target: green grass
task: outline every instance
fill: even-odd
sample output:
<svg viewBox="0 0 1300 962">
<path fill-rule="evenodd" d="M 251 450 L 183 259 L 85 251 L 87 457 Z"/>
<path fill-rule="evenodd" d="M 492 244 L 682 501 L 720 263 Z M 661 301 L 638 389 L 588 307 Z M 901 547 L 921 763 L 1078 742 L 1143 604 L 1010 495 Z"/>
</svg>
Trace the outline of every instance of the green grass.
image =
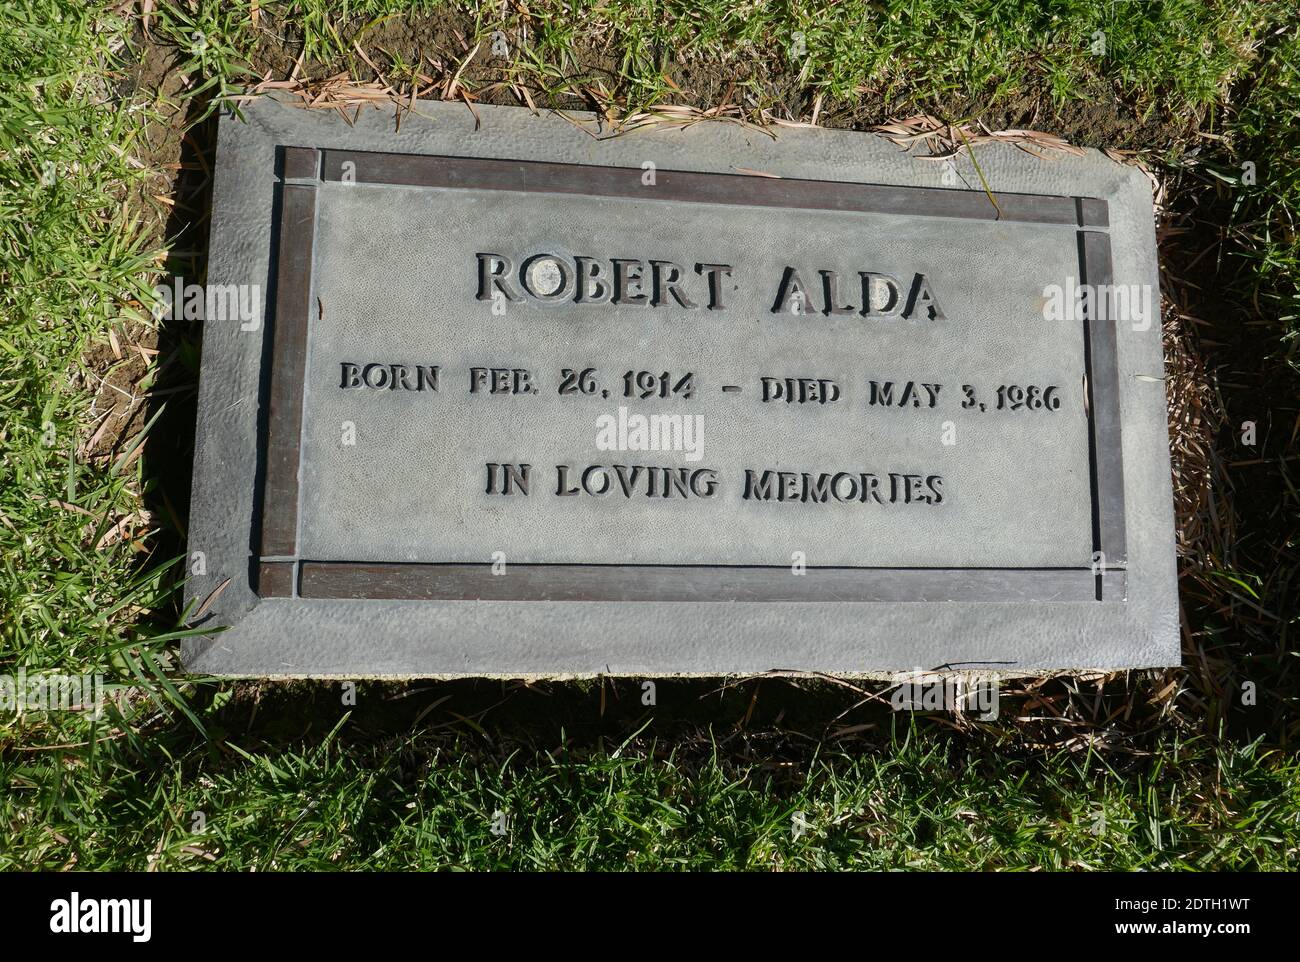
<svg viewBox="0 0 1300 962">
<path fill-rule="evenodd" d="M 111 525 L 138 511 L 145 484 L 138 467 L 88 464 L 78 453 L 87 438 L 87 414 L 96 383 L 80 364 L 88 348 L 124 317 L 129 299 L 141 297 L 156 257 L 141 226 L 145 215 L 123 202 L 142 174 L 129 159 L 142 130 L 141 115 L 106 102 L 105 72 L 114 61 L 110 34 L 95 28 L 104 21 L 70 5 L 61 21 L 51 21 L 39 4 L 25 11 L 8 8 L 0 57 L 0 289 L 0 401 L 5 415 L 0 434 L 0 512 L 3 559 L 0 571 L 0 656 L 6 666 L 37 665 L 66 670 L 97 668 L 111 663 L 110 646 L 135 635 L 140 612 L 164 609 L 168 598 L 162 566 L 142 566 L 128 541 L 100 545 Z"/>
<path fill-rule="evenodd" d="M 382 688 L 362 686 L 359 704 L 373 707 L 346 714 L 301 743 L 273 747 L 256 727 L 209 742 L 171 730 L 130 766 L 117 754 L 87 762 L 90 771 L 62 786 L 33 784 L 21 793 L 25 818 L 13 819 L 0 866 L 63 867 L 75 851 L 78 867 L 178 868 L 215 866 L 232 870 L 405 869 L 434 866 L 470 868 L 659 869 L 1084 869 L 1289 868 L 1299 841 L 1300 777 L 1295 760 L 1270 757 L 1252 745 L 1216 753 L 1205 745 L 1162 745 L 1157 763 L 1121 773 L 1123 761 L 1063 752 L 1032 763 L 936 737 L 902 719 L 873 752 L 823 747 L 812 754 L 778 742 L 748 761 L 722 736 L 663 739 L 641 725 L 629 725 L 622 742 L 576 750 L 559 737 L 550 747 L 412 728 L 399 733 L 371 730 Z M 1217 766 L 1224 789 L 1202 783 L 1197 774 L 1205 764 Z M 505 818 L 506 835 L 493 834 L 499 812 Z M 327 715 L 329 698 L 320 696 L 315 713 Z M 246 706 L 239 721 L 254 723 Z"/>
<path fill-rule="evenodd" d="M 503 30 L 511 53 L 495 64 L 553 94 L 574 93 L 596 79 L 628 110 L 681 99 L 674 75 L 703 64 L 724 68 L 762 104 L 771 79 L 796 80 L 804 97 L 823 96 L 848 107 L 866 96 L 892 102 L 930 105 L 976 97 L 988 105 L 1047 94 L 1055 105 L 1102 96 L 1117 96 L 1138 113 L 1194 114 L 1214 109 L 1251 60 L 1253 50 L 1283 9 L 1269 2 L 1207 4 L 1197 0 L 1063 0 L 1048 4 L 986 0 L 841 0 L 804 3 L 732 2 L 728 0 L 542 0 L 529 6 L 526 43 L 521 43 L 523 18 L 494 4 L 385 0 L 261 3 L 261 12 L 301 41 L 307 60 L 369 72 L 355 46 L 384 61 L 404 45 L 375 40 L 384 26 L 430 14 L 454 12 L 472 42 L 481 42 L 478 61 L 490 60 L 492 32 Z M 198 0 L 161 5 L 159 33 L 190 53 L 186 64 L 208 85 L 226 84 L 238 75 L 237 67 L 262 38 L 246 3 Z"/>
<path fill-rule="evenodd" d="M 1300 291 L 1296 283 L 1300 275 L 1300 245 L 1297 241 L 1296 201 L 1300 196 L 1300 33 L 1294 27 L 1271 47 L 1235 125 L 1243 143 L 1238 156 L 1257 165 L 1257 183 L 1243 188 L 1240 207 L 1235 211 L 1234 221 L 1237 232 L 1237 255 L 1248 262 L 1243 269 L 1254 295 L 1262 297 L 1285 330 L 1278 343 L 1292 367 L 1300 367 Z"/>
<path fill-rule="evenodd" d="M 1299 393 L 1300 29 L 1287 3 L 1176 0 L 1049 4 L 963 0 L 862 3 L 657 2 L 531 3 L 526 45 L 515 8 L 388 0 L 264 2 L 256 25 L 247 0 L 167 0 L 144 37 L 133 23 L 72 0 L 17 0 L 0 9 L 0 672 L 102 673 L 118 697 L 100 720 L 69 712 L 0 715 L 0 867 L 9 868 L 550 868 L 1287 868 L 1300 844 L 1300 775 L 1294 753 L 1297 495 L 1283 456 Z M 356 707 L 342 705 L 338 685 L 255 686 L 186 678 L 175 669 L 183 521 L 169 507 L 168 408 L 192 397 L 196 333 L 157 330 L 139 307 L 166 252 L 182 260 L 204 216 L 180 197 L 169 238 L 161 235 L 159 155 L 175 108 L 199 124 L 223 96 L 305 47 L 307 76 L 371 75 L 355 43 L 395 82 L 437 69 L 420 51 L 454 71 L 466 55 L 450 31 L 413 33 L 432 23 L 453 24 L 482 49 L 462 78 L 485 99 L 512 100 L 503 82 L 527 83 L 541 103 L 579 99 L 626 111 L 666 102 L 711 106 L 726 93 L 749 115 L 806 116 L 819 97 L 823 119 L 859 125 L 914 111 L 1023 120 L 1088 141 L 1155 148 L 1146 159 L 1199 184 L 1187 202 L 1226 239 L 1214 261 L 1229 294 L 1209 318 L 1208 347 L 1240 382 L 1247 369 L 1265 389 L 1227 387 L 1231 426 L 1266 402 L 1277 434 L 1257 475 L 1239 476 L 1240 551 L 1211 601 L 1187 600 L 1193 627 L 1231 671 L 1224 692 L 1208 690 L 1197 672 L 1119 676 L 1095 690 L 1008 694 L 998 725 L 953 728 L 951 718 L 893 717 L 834 686 L 766 680 L 713 695 L 711 684 L 662 682 L 660 708 L 642 709 L 636 684 L 523 686 L 492 682 L 360 687 Z M 115 449 L 89 446 L 115 387 L 142 396 L 134 427 Z M 181 93 L 160 97 L 131 78 L 159 50 L 173 56 Z M 1258 623 L 1227 594 L 1236 578 L 1276 617 Z M 137 373 L 129 343 L 158 334 L 161 355 Z M 1261 703 L 1248 710 L 1234 696 L 1241 677 L 1258 682 Z M 508 60 L 486 57 L 495 29 L 512 38 Z M 511 818 L 507 836 L 491 833 L 496 811 Z M 1257 164 L 1256 184 L 1239 182 L 1244 160 Z M 1025 722 L 1060 710 L 1068 723 Z M 1106 54 L 1091 50 L 1095 30 L 1105 31 Z M 108 331 L 129 347 L 113 359 Z M 1078 724 L 1096 708 L 1106 725 Z M 1172 678 L 1183 694 L 1157 697 Z"/>
</svg>

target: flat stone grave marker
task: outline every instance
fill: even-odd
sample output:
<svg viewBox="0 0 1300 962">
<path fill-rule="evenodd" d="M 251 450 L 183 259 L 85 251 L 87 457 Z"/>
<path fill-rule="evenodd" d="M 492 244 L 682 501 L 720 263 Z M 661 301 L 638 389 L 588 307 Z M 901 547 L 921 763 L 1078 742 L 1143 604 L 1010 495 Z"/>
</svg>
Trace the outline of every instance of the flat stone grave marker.
<svg viewBox="0 0 1300 962">
<path fill-rule="evenodd" d="M 786 669 L 858 675 L 943 666 L 1011 672 L 1174 665 L 1179 658 L 1173 519 L 1151 192 L 1144 176 L 1095 152 L 1042 158 L 1008 145 L 982 145 L 942 162 L 865 133 L 716 123 L 609 134 L 593 118 L 421 102 L 413 113 L 365 112 L 353 122 L 264 97 L 221 119 L 207 286 L 173 285 L 172 299 L 198 297 L 205 319 L 189 547 L 194 624 L 222 629 L 185 642 L 190 670 L 248 677 L 707 675 Z"/>
</svg>

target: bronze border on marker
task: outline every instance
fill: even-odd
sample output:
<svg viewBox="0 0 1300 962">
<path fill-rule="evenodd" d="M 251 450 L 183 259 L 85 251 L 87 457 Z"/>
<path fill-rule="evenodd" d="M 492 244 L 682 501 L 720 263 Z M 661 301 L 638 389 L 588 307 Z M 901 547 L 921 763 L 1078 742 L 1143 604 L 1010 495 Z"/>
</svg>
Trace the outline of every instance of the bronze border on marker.
<svg viewBox="0 0 1300 962">
<path fill-rule="evenodd" d="M 296 585 L 297 561 L 261 561 L 258 566 L 258 579 L 257 592 L 260 597 L 293 597 Z"/>
<path fill-rule="evenodd" d="M 1108 293 L 1104 299 L 1094 297 L 1089 301 L 1085 319 L 1087 390 L 1091 436 L 1090 455 L 1093 493 L 1094 549 L 1099 569 L 1127 565 L 1126 527 L 1121 428 L 1118 388 L 1117 323 L 1113 293 L 1113 273 L 1110 236 L 1104 233 L 1082 229 L 1079 233 L 1082 281 L 1094 290 L 1103 289 Z M 1097 587 L 1099 600 L 1104 594 L 1104 586 L 1099 577 Z"/>
<path fill-rule="evenodd" d="M 510 564 L 505 576 L 494 575 L 491 564 L 429 564 L 302 561 L 299 594 L 304 599 L 511 600 L 661 602 L 946 602 L 993 600 L 1004 602 L 1086 602 L 1095 600 L 1094 577 L 1088 568 L 981 569 L 977 568 L 878 568 L 822 567 L 809 569 L 810 576 L 794 577 L 788 567 L 749 566 Z M 1125 571 L 1107 571 L 1108 586 L 1122 593 Z"/>
<path fill-rule="evenodd" d="M 313 264 L 317 190 L 313 184 L 282 184 L 281 189 L 281 224 L 270 371 L 266 451 L 262 501 L 260 553 L 262 560 L 296 558 L 299 509 L 300 454 L 309 322 L 313 289 Z M 286 153 L 285 169 L 302 169 L 307 154 L 317 153 L 296 148 Z"/>
<path fill-rule="evenodd" d="M 1101 552 L 1100 565 L 1069 568 L 931 568 L 811 567 L 812 577 L 792 577 L 788 567 L 706 565 L 511 564 L 509 577 L 494 577 L 490 564 L 317 561 L 298 557 L 299 474 L 303 395 L 313 283 L 312 272 L 317 186 L 321 181 L 393 186 L 537 192 L 666 201 L 1061 225 L 1076 231 L 1082 285 L 1112 284 L 1108 202 L 1100 198 L 998 193 L 996 209 L 985 192 L 657 169 L 654 185 L 643 184 L 641 168 L 288 147 L 284 152 L 282 213 L 258 589 L 260 596 L 335 599 L 749 602 L 1053 602 L 1124 601 L 1127 596 L 1124 499 L 1118 392 L 1117 338 L 1113 320 L 1084 319 L 1094 552 Z"/>
<path fill-rule="evenodd" d="M 349 183 L 376 185 L 553 193 L 646 200 L 919 216 L 1079 226 L 1085 215 L 1089 226 L 1106 226 L 1108 206 L 1104 199 L 1016 193 L 995 193 L 996 207 L 984 191 L 882 185 L 853 182 L 655 169 L 653 184 L 644 183 L 644 169 L 546 162 L 322 149 L 321 178 L 327 182 L 344 180 L 344 163 Z"/>
<path fill-rule="evenodd" d="M 291 147 L 285 147 L 282 168 L 284 181 L 305 180 L 315 181 L 319 180 L 320 161 L 320 151 L 315 148 Z"/>
</svg>

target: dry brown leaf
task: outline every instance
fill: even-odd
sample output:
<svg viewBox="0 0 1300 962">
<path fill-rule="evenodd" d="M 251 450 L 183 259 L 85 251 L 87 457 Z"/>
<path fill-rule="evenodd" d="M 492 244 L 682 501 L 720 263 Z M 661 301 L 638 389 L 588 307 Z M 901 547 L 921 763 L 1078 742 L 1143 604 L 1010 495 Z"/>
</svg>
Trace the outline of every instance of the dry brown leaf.
<svg viewBox="0 0 1300 962">
<path fill-rule="evenodd" d="M 210 608 L 231 583 L 231 579 L 227 578 L 210 593 L 199 606 L 191 617 L 191 620 L 196 620 L 208 611 Z"/>
</svg>

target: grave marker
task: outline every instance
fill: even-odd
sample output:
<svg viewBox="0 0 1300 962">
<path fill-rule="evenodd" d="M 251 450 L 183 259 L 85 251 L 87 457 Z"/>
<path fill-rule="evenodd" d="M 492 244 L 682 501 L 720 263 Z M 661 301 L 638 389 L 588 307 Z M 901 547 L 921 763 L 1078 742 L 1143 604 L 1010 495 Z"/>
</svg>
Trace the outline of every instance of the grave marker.
<svg viewBox="0 0 1300 962">
<path fill-rule="evenodd" d="M 188 588 L 196 604 L 230 578 L 200 622 L 230 628 L 185 645 L 186 665 L 200 672 L 278 676 L 714 674 L 785 668 L 857 674 L 943 665 L 1018 670 L 1152 666 L 1179 663 L 1173 529 L 1151 198 L 1144 177 L 1097 154 L 1046 161 L 1008 147 L 977 148 L 988 193 L 967 157 L 957 159 L 958 186 L 943 187 L 936 166 L 871 135 L 810 129 L 764 132 L 722 123 L 596 139 L 559 117 L 483 107 L 481 129 L 462 106 L 425 103 L 399 127 L 377 110 L 346 126 L 337 116 L 261 99 L 221 122 L 208 285 L 263 291 L 258 319 L 206 318 L 190 546 L 206 560 Z"/>
</svg>

